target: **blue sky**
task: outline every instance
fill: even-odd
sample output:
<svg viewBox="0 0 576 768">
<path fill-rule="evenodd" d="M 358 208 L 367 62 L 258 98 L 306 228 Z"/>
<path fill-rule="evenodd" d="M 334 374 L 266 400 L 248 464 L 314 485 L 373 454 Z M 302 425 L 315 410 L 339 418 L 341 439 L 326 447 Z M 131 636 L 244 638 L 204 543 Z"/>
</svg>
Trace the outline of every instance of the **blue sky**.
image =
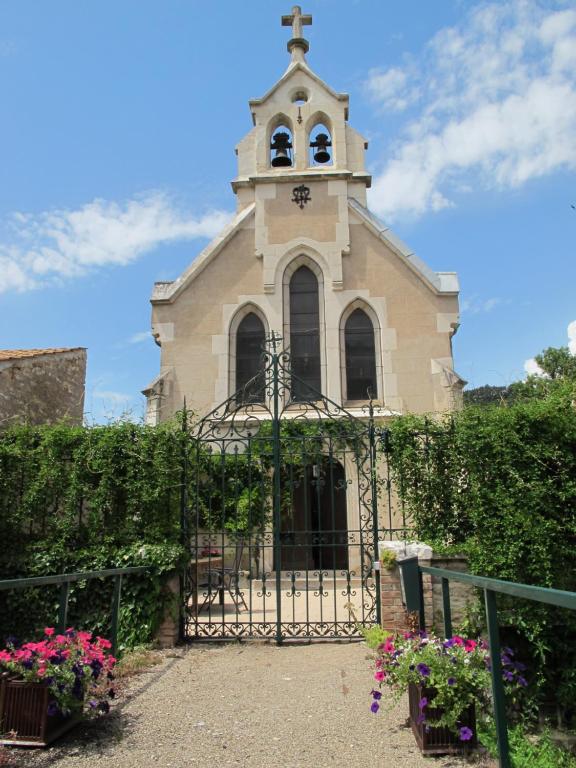
<svg viewBox="0 0 576 768">
<path fill-rule="evenodd" d="M 176 278 L 219 230 L 235 207 L 229 181 L 236 176 L 234 146 L 251 127 L 248 99 L 262 95 L 286 70 L 288 29 L 280 27 L 280 14 L 291 12 L 289 3 L 266 0 L 203 3 L 198 0 L 105 0 L 84 4 L 74 0 L 23 0 L 0 4 L 0 348 L 83 346 L 88 347 L 87 420 L 102 421 L 129 410 L 136 419 L 144 412 L 140 391 L 159 371 L 159 350 L 149 335 L 152 282 Z M 461 283 L 461 327 L 454 339 L 455 368 L 472 385 L 508 383 L 525 375 L 525 363 L 546 346 L 576 345 L 576 304 L 576 116 L 576 10 L 571 2 L 526 0 L 480 3 L 459 1 L 383 3 L 376 0 L 313 0 L 302 7 L 315 21 L 306 31 L 311 47 L 307 63 L 334 88 L 350 94 L 350 123 L 371 141 L 367 159 L 374 179 L 370 206 L 434 269 L 458 272 Z"/>
</svg>

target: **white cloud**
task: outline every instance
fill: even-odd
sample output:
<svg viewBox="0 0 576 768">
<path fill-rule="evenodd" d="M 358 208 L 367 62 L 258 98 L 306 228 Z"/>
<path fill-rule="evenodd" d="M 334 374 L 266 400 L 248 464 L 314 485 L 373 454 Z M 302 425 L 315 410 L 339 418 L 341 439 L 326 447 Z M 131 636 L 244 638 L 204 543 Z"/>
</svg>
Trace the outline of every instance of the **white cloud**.
<svg viewBox="0 0 576 768">
<path fill-rule="evenodd" d="M 494 308 L 500 305 L 509 304 L 511 300 L 505 300 L 498 297 L 493 297 L 486 299 L 482 299 L 475 295 L 463 298 L 460 304 L 461 313 L 468 313 L 472 314 L 487 313 L 491 312 Z"/>
<path fill-rule="evenodd" d="M 367 91 L 373 101 L 385 108 L 394 111 L 403 111 L 419 97 L 418 89 L 409 87 L 409 76 L 407 72 L 399 68 L 392 68 L 387 70 L 375 69 L 370 70 L 366 86 Z"/>
<path fill-rule="evenodd" d="M 137 344 L 152 339 L 151 330 L 144 331 L 138 332 L 134 334 L 128 338 L 128 344 Z"/>
<path fill-rule="evenodd" d="M 96 390 L 91 394 L 96 399 L 108 401 L 115 405 L 121 405 L 126 404 L 132 401 L 132 396 L 128 394 L 112 391 Z"/>
<path fill-rule="evenodd" d="M 466 183 L 485 188 L 512 188 L 560 169 L 576 169 L 576 10 L 551 11 L 543 8 L 537 0 L 514 0 L 508 3 L 478 4 L 467 13 L 461 25 L 441 30 L 428 43 L 419 62 L 411 57 L 403 70 L 370 71 L 366 85 L 372 97 L 389 108 L 405 99 L 409 102 L 418 94 L 418 112 L 406 126 L 402 139 L 392 149 L 390 159 L 375 177 L 370 202 L 376 212 L 389 218 L 403 214 L 421 214 L 451 205 L 450 193 L 460 192 Z"/>
<path fill-rule="evenodd" d="M 572 355 L 576 355 L 576 320 L 570 323 L 567 328 L 568 342 L 568 346 L 570 351 Z"/>
<path fill-rule="evenodd" d="M 100 267 L 111 265 L 127 265 L 162 244 L 201 237 L 213 237 L 229 220 L 231 214 L 221 211 L 212 211 L 199 218 L 178 208 L 169 196 L 161 192 L 152 192 L 121 204 L 97 199 L 76 210 L 58 210 L 36 214 L 14 213 L 10 221 L 11 243 L 0 243 L 0 293 L 9 290 L 24 291 L 44 285 L 58 279 L 83 276 Z"/>
<path fill-rule="evenodd" d="M 526 374 L 530 375 L 543 376 L 544 374 L 543 370 L 540 367 L 534 358 L 530 358 L 524 362 L 524 369 Z"/>
</svg>

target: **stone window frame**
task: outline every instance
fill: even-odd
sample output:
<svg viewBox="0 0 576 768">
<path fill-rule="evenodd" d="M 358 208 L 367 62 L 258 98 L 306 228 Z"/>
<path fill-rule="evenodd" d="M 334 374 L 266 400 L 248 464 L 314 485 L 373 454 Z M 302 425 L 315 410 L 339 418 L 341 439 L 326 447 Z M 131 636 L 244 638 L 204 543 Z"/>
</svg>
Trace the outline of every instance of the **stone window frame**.
<svg viewBox="0 0 576 768">
<path fill-rule="evenodd" d="M 324 272 L 318 263 L 309 255 L 305 253 L 299 253 L 284 268 L 282 279 L 283 311 L 283 336 L 285 343 L 285 347 L 289 346 L 290 340 L 290 282 L 293 274 L 302 266 L 308 267 L 315 275 L 318 281 L 319 321 L 320 353 L 321 392 L 325 393 L 327 386 L 326 337 L 325 283 Z"/>
<path fill-rule="evenodd" d="M 377 313 L 366 299 L 359 297 L 347 304 L 340 317 L 339 328 L 340 369 L 342 400 L 342 405 L 355 405 L 368 403 L 369 399 L 361 400 L 349 400 L 347 396 L 347 378 L 346 363 L 345 330 L 346 323 L 351 314 L 357 309 L 364 311 L 372 323 L 374 339 L 377 394 L 374 401 L 384 403 L 384 388 L 383 365 L 381 347 L 381 325 Z"/>
<path fill-rule="evenodd" d="M 269 325 L 265 312 L 259 306 L 252 302 L 246 302 L 234 312 L 229 324 L 228 331 L 229 346 L 228 355 L 228 389 L 229 397 L 233 396 L 237 389 L 236 384 L 236 364 L 237 332 L 239 327 L 243 319 L 250 314 L 254 314 L 262 321 L 266 337 L 270 334 Z"/>
</svg>

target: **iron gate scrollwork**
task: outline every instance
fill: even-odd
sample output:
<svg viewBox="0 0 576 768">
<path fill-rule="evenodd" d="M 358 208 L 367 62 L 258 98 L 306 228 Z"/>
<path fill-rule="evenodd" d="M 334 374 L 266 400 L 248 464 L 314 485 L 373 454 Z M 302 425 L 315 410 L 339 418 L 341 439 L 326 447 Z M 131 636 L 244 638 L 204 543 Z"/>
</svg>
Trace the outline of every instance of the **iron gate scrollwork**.
<svg viewBox="0 0 576 768">
<path fill-rule="evenodd" d="M 380 622 L 379 575 L 373 564 L 377 559 L 378 526 L 376 432 L 372 407 L 365 418 L 358 418 L 299 379 L 291 369 L 289 352 L 277 350 L 279 339 L 273 334 L 267 344 L 260 373 L 190 429 L 186 465 L 186 496 L 183 500 L 182 531 L 189 558 L 183 581 L 184 606 L 182 630 L 187 639 L 267 638 L 276 640 L 359 637 L 363 628 Z"/>
</svg>

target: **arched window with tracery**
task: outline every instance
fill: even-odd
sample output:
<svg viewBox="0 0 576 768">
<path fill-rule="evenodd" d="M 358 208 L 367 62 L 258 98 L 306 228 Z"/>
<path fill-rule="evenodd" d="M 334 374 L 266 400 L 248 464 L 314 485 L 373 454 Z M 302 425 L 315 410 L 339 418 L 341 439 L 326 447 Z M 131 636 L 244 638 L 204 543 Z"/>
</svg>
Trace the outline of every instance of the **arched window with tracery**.
<svg viewBox="0 0 576 768">
<path fill-rule="evenodd" d="M 360 308 L 355 308 L 346 320 L 344 331 L 345 351 L 346 399 L 350 401 L 357 400 L 366 400 L 378 397 L 377 385 L 375 339 L 374 327 L 372 321 L 366 312 Z"/>
<path fill-rule="evenodd" d="M 237 399 L 239 403 L 263 403 L 265 399 L 265 379 L 263 357 L 265 334 L 264 322 L 253 312 L 249 312 L 242 320 L 238 326 L 236 333 L 236 376 L 235 387 L 238 392 Z"/>
<path fill-rule="evenodd" d="M 306 266 L 300 266 L 291 277 L 289 287 L 291 369 L 294 377 L 292 383 L 292 397 L 293 401 L 316 400 L 321 389 L 320 334 L 320 315 L 318 279 L 312 270 Z"/>
</svg>

